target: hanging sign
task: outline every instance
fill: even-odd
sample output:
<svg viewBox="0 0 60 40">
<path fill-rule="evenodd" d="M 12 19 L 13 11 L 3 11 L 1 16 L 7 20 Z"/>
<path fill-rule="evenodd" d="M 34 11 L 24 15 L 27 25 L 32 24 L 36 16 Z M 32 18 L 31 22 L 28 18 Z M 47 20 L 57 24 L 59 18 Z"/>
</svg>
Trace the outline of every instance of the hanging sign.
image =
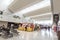
<svg viewBox="0 0 60 40">
<path fill-rule="evenodd" d="M 53 14 L 53 21 L 56 23 L 58 23 L 59 19 L 59 14 Z"/>
</svg>

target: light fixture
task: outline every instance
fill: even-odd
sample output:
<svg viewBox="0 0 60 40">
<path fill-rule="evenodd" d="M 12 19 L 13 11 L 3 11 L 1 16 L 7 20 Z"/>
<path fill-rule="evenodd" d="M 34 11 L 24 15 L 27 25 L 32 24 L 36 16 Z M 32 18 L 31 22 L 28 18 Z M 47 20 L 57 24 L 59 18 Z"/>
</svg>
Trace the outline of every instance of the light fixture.
<svg viewBox="0 0 60 40">
<path fill-rule="evenodd" d="M 31 6 L 24 9 L 18 12 L 18 16 L 20 14 L 23 14 L 33 11 L 43 8 L 47 6 L 50 6 L 50 0 L 44 0 L 40 2 Z"/>
<path fill-rule="evenodd" d="M 51 11 L 50 13 L 46 13 L 38 15 L 32 16 L 29 17 L 31 18 L 40 16 L 51 15 L 52 15 Z"/>
</svg>

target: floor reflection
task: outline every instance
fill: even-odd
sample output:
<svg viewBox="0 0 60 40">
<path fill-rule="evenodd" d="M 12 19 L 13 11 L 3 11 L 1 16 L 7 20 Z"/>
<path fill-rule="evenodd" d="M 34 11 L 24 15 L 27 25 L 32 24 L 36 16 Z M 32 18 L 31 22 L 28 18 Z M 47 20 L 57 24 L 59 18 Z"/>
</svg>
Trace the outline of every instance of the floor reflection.
<svg viewBox="0 0 60 40">
<path fill-rule="evenodd" d="M 20 31 L 19 35 L 17 36 L 12 37 L 14 38 L 4 39 L 0 37 L 0 40 L 57 40 L 57 38 L 56 33 L 51 30 L 50 31 L 48 30 L 42 29 L 44 30 L 42 30 L 31 32 Z"/>
</svg>

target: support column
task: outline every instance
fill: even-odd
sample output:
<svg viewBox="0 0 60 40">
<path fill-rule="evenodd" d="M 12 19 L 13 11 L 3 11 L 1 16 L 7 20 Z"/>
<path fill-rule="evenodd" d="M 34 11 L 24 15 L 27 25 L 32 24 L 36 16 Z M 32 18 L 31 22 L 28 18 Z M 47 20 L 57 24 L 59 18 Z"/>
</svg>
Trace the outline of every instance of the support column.
<svg viewBox="0 0 60 40">
<path fill-rule="evenodd" d="M 59 31 L 60 28 L 58 27 L 59 17 L 60 11 L 60 7 L 59 3 L 60 5 L 60 0 L 51 0 L 51 5 L 53 17 L 53 26 L 55 24 L 57 28 L 57 32 L 58 40 L 60 40 L 60 29 Z"/>
</svg>

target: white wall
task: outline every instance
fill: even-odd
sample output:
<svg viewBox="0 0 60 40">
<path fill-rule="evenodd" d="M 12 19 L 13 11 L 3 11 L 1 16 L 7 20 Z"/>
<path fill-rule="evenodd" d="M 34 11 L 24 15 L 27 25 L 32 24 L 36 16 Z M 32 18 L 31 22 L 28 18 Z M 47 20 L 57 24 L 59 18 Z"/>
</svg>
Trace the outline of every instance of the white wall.
<svg viewBox="0 0 60 40">
<path fill-rule="evenodd" d="M 8 9 L 4 11 L 3 15 L 0 15 L 0 21 L 4 21 L 11 22 L 20 23 L 25 22 L 26 24 L 26 22 L 30 23 L 31 22 L 32 24 L 32 19 L 22 17 L 24 16 L 22 15 L 20 15 L 21 18 L 20 19 L 16 18 L 13 17 L 13 13 L 12 12 L 11 13 Z M 17 14 L 17 13 L 16 12 L 16 14 Z"/>
<path fill-rule="evenodd" d="M 13 16 L 3 15 L 1 16 L 0 14 L 0 21 L 2 21 L 13 22 L 19 23 L 20 21 L 20 19 L 13 18 Z M 1 19 L 1 17 L 2 17 L 2 18 Z"/>
<path fill-rule="evenodd" d="M 14 13 L 10 12 L 7 8 L 3 13 L 3 15 L 0 15 L 0 21 L 2 21 L 13 22 L 19 23 L 20 21 L 20 19 L 13 18 L 13 15 L 12 14 Z"/>
<path fill-rule="evenodd" d="M 60 0 L 53 0 L 53 7 L 54 13 L 60 13 Z"/>
</svg>

